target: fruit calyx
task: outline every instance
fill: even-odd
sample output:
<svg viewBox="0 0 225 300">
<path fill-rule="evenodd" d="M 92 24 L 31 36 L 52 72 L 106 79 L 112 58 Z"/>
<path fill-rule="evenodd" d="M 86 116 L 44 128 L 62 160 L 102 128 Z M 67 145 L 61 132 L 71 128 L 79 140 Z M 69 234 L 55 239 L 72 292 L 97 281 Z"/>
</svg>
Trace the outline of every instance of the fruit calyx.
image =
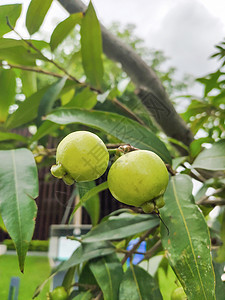
<svg viewBox="0 0 225 300">
<path fill-rule="evenodd" d="M 146 213 L 152 213 L 154 211 L 158 211 L 158 209 L 162 208 L 165 204 L 165 202 L 163 196 L 164 195 L 161 195 L 151 200 L 146 202 L 141 206 L 142 210 Z"/>
</svg>

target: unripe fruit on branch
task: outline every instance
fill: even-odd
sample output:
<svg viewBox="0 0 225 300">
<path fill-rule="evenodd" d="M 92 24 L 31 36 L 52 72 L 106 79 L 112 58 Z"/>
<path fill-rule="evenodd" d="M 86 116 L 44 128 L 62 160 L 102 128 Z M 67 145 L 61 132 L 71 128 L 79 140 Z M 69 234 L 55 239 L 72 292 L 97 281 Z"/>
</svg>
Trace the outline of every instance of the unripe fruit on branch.
<svg viewBox="0 0 225 300">
<path fill-rule="evenodd" d="M 96 135 L 90 132 L 86 131 L 76 131 L 66 136 L 59 144 L 57 148 L 56 155 L 56 165 L 52 165 L 51 172 L 53 176 L 63 179 L 65 183 L 69 185 L 73 184 L 74 180 L 78 182 L 91 181 L 96 179 L 100 177 L 105 171 L 108 165 L 109 157 L 108 151 L 105 145 L 101 139 Z"/>
<path fill-rule="evenodd" d="M 50 293 L 49 294 L 49 299 L 52 300 L 66 300 L 68 299 L 68 295 L 64 287 L 63 286 L 59 286 L 57 287 Z"/>
<path fill-rule="evenodd" d="M 144 212 L 151 212 L 155 209 L 161 208 L 164 204 L 163 195 L 167 186 L 169 177 L 167 169 L 160 157 L 151 151 L 143 150 L 137 150 L 126 154 L 117 159 L 110 169 L 108 176 L 108 183 L 109 189 L 114 197 L 121 202 L 125 204 L 143 208 Z"/>
</svg>

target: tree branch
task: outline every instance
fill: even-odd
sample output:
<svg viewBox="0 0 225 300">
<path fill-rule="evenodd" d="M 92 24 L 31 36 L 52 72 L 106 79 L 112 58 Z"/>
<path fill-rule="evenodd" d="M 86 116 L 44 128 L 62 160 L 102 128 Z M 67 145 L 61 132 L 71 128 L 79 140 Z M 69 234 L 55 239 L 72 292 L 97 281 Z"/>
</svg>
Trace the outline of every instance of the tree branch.
<svg viewBox="0 0 225 300">
<path fill-rule="evenodd" d="M 162 129 L 167 135 L 184 143 L 185 145 L 189 145 L 193 140 L 193 136 L 191 131 L 175 110 L 169 99 L 167 94 L 159 79 L 155 73 L 139 56 L 132 48 L 117 37 L 112 34 L 101 24 L 103 43 L 103 52 L 111 59 L 121 63 L 123 69 L 133 81 L 137 88 L 137 94 Z M 59 0 L 62 6 L 70 13 L 83 12 L 86 10 L 86 6 L 79 0 Z M 184 152 L 184 150 L 180 148 L 180 152 Z"/>
</svg>

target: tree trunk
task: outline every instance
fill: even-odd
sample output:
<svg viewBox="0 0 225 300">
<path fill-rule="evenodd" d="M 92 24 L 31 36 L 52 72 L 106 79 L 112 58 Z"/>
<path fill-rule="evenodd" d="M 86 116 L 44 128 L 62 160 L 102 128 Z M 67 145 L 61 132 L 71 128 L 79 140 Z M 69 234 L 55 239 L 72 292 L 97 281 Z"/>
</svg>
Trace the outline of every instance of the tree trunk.
<svg viewBox="0 0 225 300">
<path fill-rule="evenodd" d="M 121 63 L 123 69 L 128 75 L 136 86 L 138 95 L 142 101 L 163 131 L 169 136 L 182 142 L 188 146 L 193 140 L 193 134 L 175 110 L 160 80 L 155 73 L 130 46 L 126 44 L 120 39 L 112 34 L 102 25 L 101 26 L 103 43 L 103 51 L 109 58 L 117 62 Z M 59 0 L 62 6 L 70 13 L 82 12 L 86 10 L 86 7 L 81 0 Z"/>
</svg>

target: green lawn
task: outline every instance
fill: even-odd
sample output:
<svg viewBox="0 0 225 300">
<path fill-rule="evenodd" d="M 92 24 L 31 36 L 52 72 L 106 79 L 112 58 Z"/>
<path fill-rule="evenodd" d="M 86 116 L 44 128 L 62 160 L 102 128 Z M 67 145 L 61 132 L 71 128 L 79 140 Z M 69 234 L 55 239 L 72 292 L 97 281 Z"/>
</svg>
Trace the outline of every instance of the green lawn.
<svg viewBox="0 0 225 300">
<path fill-rule="evenodd" d="M 19 300 L 31 300 L 36 287 L 46 279 L 50 273 L 50 268 L 47 257 L 27 256 L 25 264 L 25 269 L 23 275 L 19 270 L 17 256 L 11 255 L 2 255 L 0 258 L 0 300 L 8 300 L 8 295 L 10 280 L 12 276 L 16 276 L 20 277 Z M 41 293 L 37 300 L 46 300 L 46 293 L 49 289 L 49 285 L 48 283 Z"/>
</svg>

